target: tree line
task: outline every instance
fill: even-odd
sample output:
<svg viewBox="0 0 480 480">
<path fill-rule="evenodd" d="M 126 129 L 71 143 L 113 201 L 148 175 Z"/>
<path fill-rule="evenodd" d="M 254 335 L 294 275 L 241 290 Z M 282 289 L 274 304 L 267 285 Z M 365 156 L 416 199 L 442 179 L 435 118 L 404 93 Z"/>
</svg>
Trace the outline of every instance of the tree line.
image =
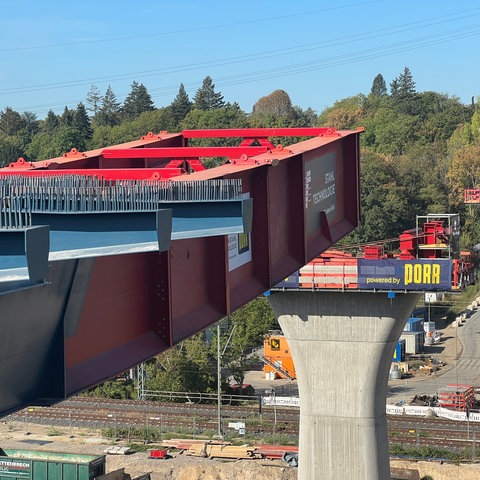
<svg viewBox="0 0 480 480">
<path fill-rule="evenodd" d="M 31 112 L 19 113 L 9 106 L 0 111 L 0 167 L 15 161 L 21 156 L 28 161 L 37 161 L 60 156 L 74 148 L 80 151 L 90 150 L 137 139 L 150 131 L 166 131 L 175 132 L 183 129 L 206 128 L 234 128 L 264 126 L 287 126 L 314 125 L 316 118 L 311 108 L 304 112 L 298 107 L 293 106 L 286 91 L 278 90 L 259 100 L 251 114 L 242 111 L 237 103 L 226 102 L 221 92 L 217 91 L 211 77 L 207 75 L 191 101 L 185 90 L 184 85 L 180 84 L 178 93 L 168 107 L 156 108 L 147 88 L 142 84 L 134 81 L 131 86 L 131 90 L 123 102 L 119 101 L 109 85 L 103 96 L 96 86 L 92 86 L 86 96 L 85 103 L 80 102 L 75 109 L 64 108 L 63 114 L 57 115 L 51 109 L 45 118 L 40 120 Z"/>
</svg>

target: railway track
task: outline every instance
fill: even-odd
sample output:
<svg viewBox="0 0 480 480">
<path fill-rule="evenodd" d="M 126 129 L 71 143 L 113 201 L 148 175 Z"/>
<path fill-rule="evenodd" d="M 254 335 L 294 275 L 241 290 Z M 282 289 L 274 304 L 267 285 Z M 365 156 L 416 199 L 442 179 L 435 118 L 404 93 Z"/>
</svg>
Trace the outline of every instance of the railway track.
<svg viewBox="0 0 480 480">
<path fill-rule="evenodd" d="M 50 407 L 31 407 L 7 416 L 4 420 L 63 427 L 78 427 L 116 430 L 121 435 L 128 431 L 130 436 L 135 430 L 145 432 L 157 430 L 161 435 L 167 432 L 183 432 L 195 435 L 216 432 L 218 428 L 217 419 L 218 412 L 216 404 L 156 402 L 139 400 L 117 400 L 77 396 Z M 480 450 L 480 425 L 437 418 L 399 416 L 388 416 L 388 435 L 391 443 L 413 446 L 425 446 L 460 449 L 467 447 Z M 224 431 L 229 431 L 228 426 L 230 422 L 245 422 L 247 433 L 252 434 L 280 433 L 292 436 L 298 436 L 299 410 L 294 408 L 270 407 L 263 406 L 260 413 L 259 405 L 223 405 L 221 411 Z"/>
</svg>

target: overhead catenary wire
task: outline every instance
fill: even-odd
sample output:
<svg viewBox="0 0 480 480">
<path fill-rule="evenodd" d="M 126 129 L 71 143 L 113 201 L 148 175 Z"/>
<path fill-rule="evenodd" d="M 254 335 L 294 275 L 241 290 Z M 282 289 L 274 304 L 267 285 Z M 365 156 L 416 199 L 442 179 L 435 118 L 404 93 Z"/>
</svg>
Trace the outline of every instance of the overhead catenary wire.
<svg viewBox="0 0 480 480">
<path fill-rule="evenodd" d="M 126 79 L 143 78 L 187 71 L 210 69 L 245 62 L 250 66 L 253 62 L 283 56 L 297 55 L 352 43 L 356 44 L 362 40 L 370 40 L 404 32 L 439 25 L 446 23 L 450 25 L 455 21 L 480 15 L 480 8 L 477 8 L 448 15 L 444 15 L 393 27 L 388 27 L 368 32 L 335 38 L 331 40 L 316 42 L 263 52 L 255 52 L 244 55 L 204 62 L 169 67 L 164 65 L 159 69 L 102 76 L 44 84 L 26 86 L 0 90 L 0 94 L 24 93 L 92 84 L 96 82 L 109 83 Z M 473 36 L 480 34 L 480 25 L 463 26 L 433 34 L 420 36 L 414 39 L 354 51 L 339 55 L 288 64 L 284 62 L 278 67 L 253 71 L 245 71 L 239 74 L 216 78 L 216 83 L 221 89 L 225 86 L 256 82 L 268 78 L 276 78 L 309 72 L 400 53 L 409 50 L 422 48 Z M 157 98 L 172 96 L 177 93 L 178 85 L 169 85 L 149 90 L 151 94 Z M 57 106 L 70 106 L 79 104 L 79 100 L 58 102 Z M 192 82 L 183 84 L 187 90 L 199 87 Z M 51 110 L 55 105 L 46 106 L 38 105 L 33 108 Z M 24 106 L 19 110 L 31 110 L 32 106 Z"/>
</svg>

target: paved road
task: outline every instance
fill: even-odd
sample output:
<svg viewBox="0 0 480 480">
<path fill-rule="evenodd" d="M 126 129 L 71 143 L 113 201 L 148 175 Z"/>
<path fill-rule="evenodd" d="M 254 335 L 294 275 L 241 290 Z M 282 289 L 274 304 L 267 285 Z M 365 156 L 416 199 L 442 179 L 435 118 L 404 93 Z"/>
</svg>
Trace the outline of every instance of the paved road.
<svg viewBox="0 0 480 480">
<path fill-rule="evenodd" d="M 444 340 L 437 346 L 433 346 L 434 357 L 443 360 L 449 365 L 437 375 L 433 375 L 426 377 L 389 381 L 388 403 L 395 403 L 399 401 L 408 402 L 415 395 L 435 395 L 441 387 L 450 384 L 464 384 L 480 386 L 480 313 L 478 309 L 463 325 L 456 328 L 451 325 L 445 329 L 442 336 Z"/>
</svg>

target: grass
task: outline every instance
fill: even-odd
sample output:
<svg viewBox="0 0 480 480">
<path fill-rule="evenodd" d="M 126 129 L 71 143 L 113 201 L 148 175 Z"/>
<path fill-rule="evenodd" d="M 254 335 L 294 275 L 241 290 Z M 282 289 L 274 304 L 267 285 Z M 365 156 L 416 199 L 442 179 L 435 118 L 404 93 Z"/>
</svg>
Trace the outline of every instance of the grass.
<svg viewBox="0 0 480 480">
<path fill-rule="evenodd" d="M 192 428 L 178 428 L 174 430 L 167 431 L 154 427 L 140 427 L 132 428 L 110 427 L 102 430 L 102 434 L 105 438 L 118 440 L 123 439 L 132 444 L 136 442 L 148 445 L 148 449 L 152 449 L 152 444 L 158 444 L 165 440 L 173 438 L 199 439 L 212 440 L 216 438 L 217 432 L 212 430 L 206 430 L 193 434 Z M 248 428 L 247 429 L 246 435 L 238 435 L 238 432 L 229 430 L 225 431 L 224 440 L 230 441 L 234 444 L 252 444 L 259 443 L 289 445 L 298 445 L 298 436 L 276 432 L 249 433 Z"/>
<path fill-rule="evenodd" d="M 396 444 L 390 444 L 390 454 L 393 456 L 414 458 L 421 459 L 439 459 L 448 460 L 454 463 L 458 463 L 462 460 L 471 459 L 471 450 L 467 448 L 454 450 L 455 449 L 445 449 L 425 446 L 417 447 L 408 446 Z"/>
</svg>

